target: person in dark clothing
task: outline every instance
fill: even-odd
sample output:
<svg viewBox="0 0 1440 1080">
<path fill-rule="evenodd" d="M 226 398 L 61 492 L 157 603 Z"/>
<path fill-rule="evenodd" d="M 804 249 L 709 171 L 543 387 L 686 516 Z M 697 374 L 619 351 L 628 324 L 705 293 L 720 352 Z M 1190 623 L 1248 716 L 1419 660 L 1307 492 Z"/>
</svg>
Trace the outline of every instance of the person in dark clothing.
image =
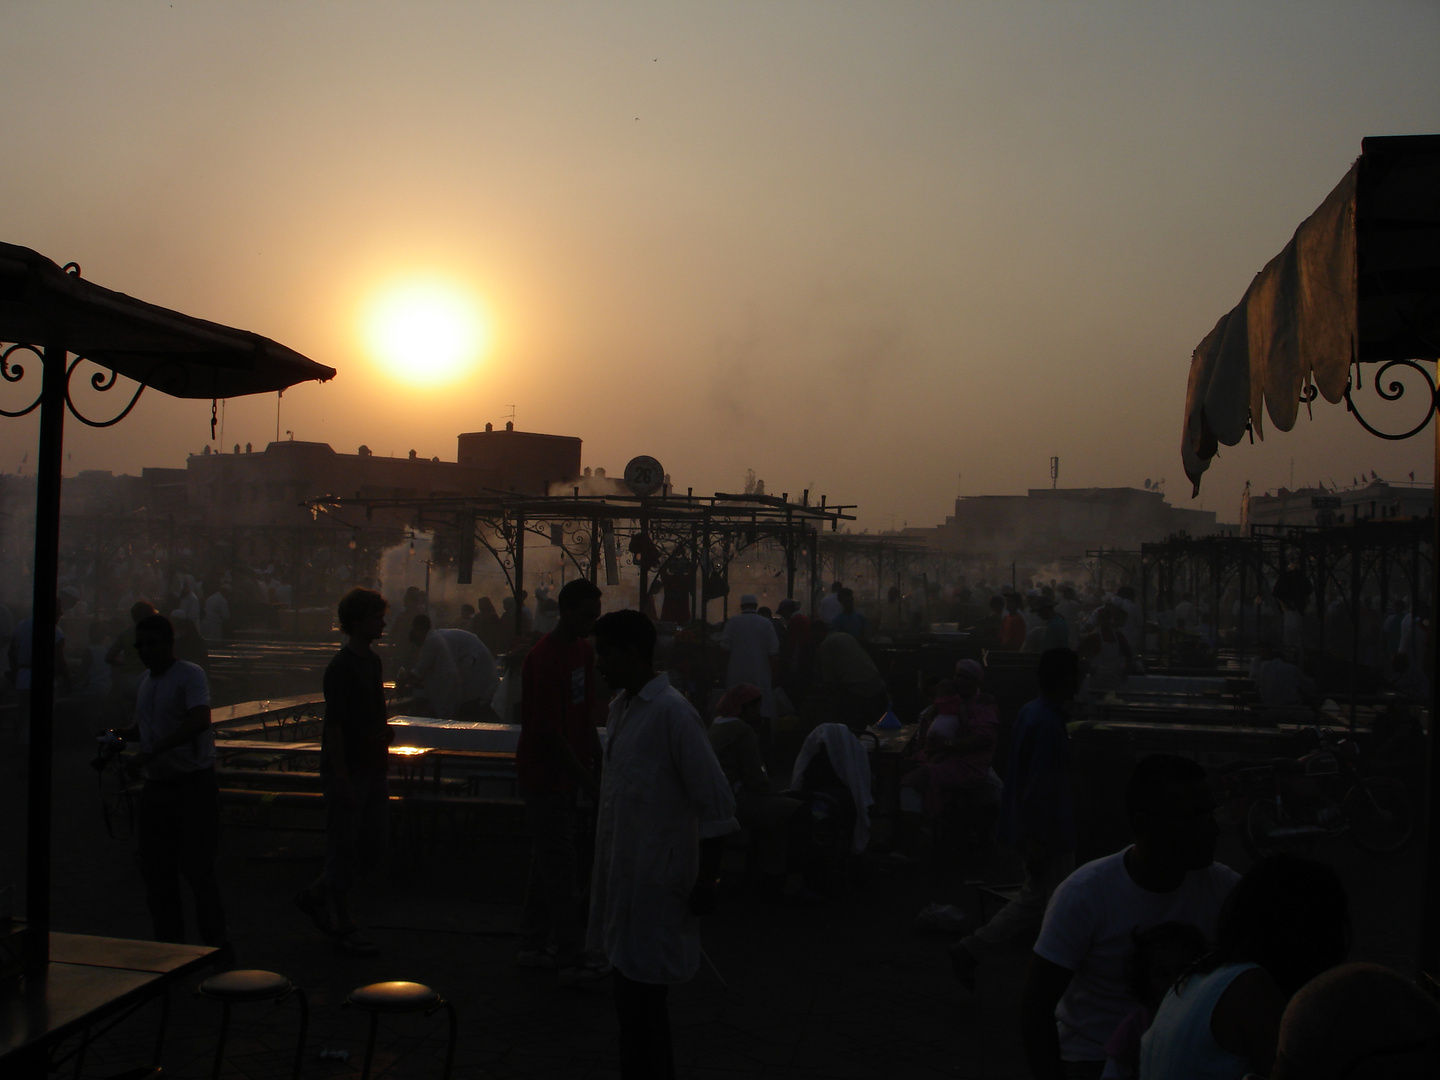
<svg viewBox="0 0 1440 1080">
<path fill-rule="evenodd" d="M 588 960 L 583 951 L 584 924 L 578 886 L 576 827 L 578 797 L 582 791 L 593 802 L 597 799 L 600 746 L 596 722 L 597 680 L 594 651 L 587 638 L 601 611 L 601 589 L 585 579 L 568 582 L 558 594 L 559 620 L 555 628 L 540 639 L 527 655 L 522 668 L 521 730 L 516 755 L 517 786 L 524 801 L 531 842 L 531 859 L 520 929 L 519 966 L 555 969 L 559 983 L 573 985 L 593 982 L 610 974 L 608 965 Z"/>
<path fill-rule="evenodd" d="M 138 816 L 138 860 L 145 885 L 157 941 L 185 942 L 185 933 L 180 881 L 182 875 L 194 894 L 198 932 L 207 945 L 226 946 L 226 918 L 215 871 L 219 837 L 219 805 L 208 681 L 199 666 L 175 658 L 174 626 L 163 616 L 151 613 L 136 624 L 135 648 L 147 669 L 138 686 L 135 719 L 142 751 L 130 759 L 127 768 L 145 775 Z"/>
<path fill-rule="evenodd" d="M 756 870 L 763 888 L 777 893 L 784 884 L 787 867 L 787 827 L 802 804 L 799 799 L 779 794 L 765 771 L 758 734 L 766 723 L 759 709 L 762 694 L 758 687 L 742 683 L 728 690 L 716 706 L 716 714 L 708 730 L 709 739 L 736 799 L 736 816 L 741 828 L 749 832 Z"/>
<path fill-rule="evenodd" d="M 1010 738 L 1006 779 L 1003 792 L 999 836 L 1000 842 L 1022 852 L 1026 878 L 1018 896 L 983 925 L 949 949 L 957 979 L 973 994 L 977 962 L 1004 944 L 1036 929 L 1040 924 L 1052 892 L 1074 869 L 1075 829 L 1069 770 L 1069 743 L 1066 711 L 1080 684 L 1079 656 L 1067 647 L 1044 651 L 1037 667 L 1041 695 L 1020 710 Z"/>
<path fill-rule="evenodd" d="M 1272 590 L 1273 597 L 1287 609 L 1304 614 L 1313 591 L 1311 583 L 1299 561 L 1292 561 L 1288 566 L 1277 578 Z"/>
<path fill-rule="evenodd" d="M 358 930 L 349 912 L 348 893 L 360 878 L 370 872 L 384 855 L 388 829 L 388 748 L 392 735 L 388 727 L 381 662 L 370 646 L 385 633 L 387 605 L 380 593 L 356 587 L 338 603 L 339 623 L 348 640 L 327 668 L 324 678 L 325 709 L 320 766 L 326 812 L 326 859 L 323 873 L 294 899 L 298 907 L 349 953 L 374 954 L 379 948 Z"/>
<path fill-rule="evenodd" d="M 1001 627 L 1006 607 L 1005 600 L 999 596 L 992 596 L 989 602 L 989 613 L 977 621 L 969 630 L 970 641 L 984 649 L 999 649 L 1001 640 Z"/>
</svg>

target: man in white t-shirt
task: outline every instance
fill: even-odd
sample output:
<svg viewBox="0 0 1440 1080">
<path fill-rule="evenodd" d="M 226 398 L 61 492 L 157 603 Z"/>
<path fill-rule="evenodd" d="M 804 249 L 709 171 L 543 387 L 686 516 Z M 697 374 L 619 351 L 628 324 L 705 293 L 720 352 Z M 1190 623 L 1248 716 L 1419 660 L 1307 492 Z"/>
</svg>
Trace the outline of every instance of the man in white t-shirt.
<svg viewBox="0 0 1440 1080">
<path fill-rule="evenodd" d="M 1135 845 L 1080 867 L 1055 890 L 1036 944 L 1021 1003 L 1021 1031 L 1033 1075 L 1039 1080 L 1090 1080 L 1101 1077 L 1106 1057 L 1105 1045 L 1117 1026 L 1138 1004 L 1128 989 L 1123 965 L 1133 945 L 1132 933 L 1169 921 L 1192 924 L 1212 939 L 1222 902 L 1240 876 L 1213 859 L 1218 832 L 1214 799 L 1203 769 L 1191 760 L 1172 755 L 1152 755 L 1139 761 L 1125 794 Z"/>
<path fill-rule="evenodd" d="M 210 695 L 205 673 L 198 665 L 175 659 L 173 626 L 165 616 L 153 614 L 137 622 L 134 647 L 147 668 L 137 687 L 135 722 L 142 750 L 128 761 L 128 769 L 144 772 L 145 780 L 138 809 L 138 859 L 157 941 L 185 942 L 185 930 L 180 880 L 183 876 L 194 894 L 199 937 L 208 945 L 223 946 L 226 940 L 226 919 L 215 870 L 219 836 L 218 785 L 214 768 L 215 744 L 210 725 Z"/>
<path fill-rule="evenodd" d="M 833 581 L 830 592 L 820 602 L 818 610 L 818 620 L 822 623 L 829 625 L 830 621 L 843 612 L 843 607 L 840 597 L 844 587 L 840 581 Z"/>
</svg>

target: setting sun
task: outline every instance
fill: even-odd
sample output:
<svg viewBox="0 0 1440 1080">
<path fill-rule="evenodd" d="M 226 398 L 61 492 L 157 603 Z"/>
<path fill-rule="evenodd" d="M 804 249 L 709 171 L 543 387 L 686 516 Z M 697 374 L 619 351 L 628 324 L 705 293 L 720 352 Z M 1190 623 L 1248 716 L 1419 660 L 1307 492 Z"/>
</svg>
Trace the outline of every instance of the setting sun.
<svg viewBox="0 0 1440 1080">
<path fill-rule="evenodd" d="M 432 281 L 410 281 L 385 288 L 375 300 L 366 318 L 365 339 L 372 356 L 393 379 L 413 385 L 435 386 L 449 383 L 463 376 L 479 360 L 488 342 L 484 321 L 474 298 L 452 282 Z"/>
</svg>

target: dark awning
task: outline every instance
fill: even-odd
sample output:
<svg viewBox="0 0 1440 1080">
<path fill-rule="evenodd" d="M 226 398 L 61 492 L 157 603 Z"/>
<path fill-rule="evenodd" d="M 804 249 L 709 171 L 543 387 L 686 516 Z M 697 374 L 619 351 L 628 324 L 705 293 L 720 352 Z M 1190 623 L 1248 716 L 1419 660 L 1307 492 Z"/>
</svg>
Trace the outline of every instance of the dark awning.
<svg viewBox="0 0 1440 1080">
<path fill-rule="evenodd" d="M 0 243 L 0 341 L 42 346 L 59 333 L 68 351 L 174 397 L 210 399 L 279 391 L 300 382 L 333 378 L 336 371 L 262 336 L 159 307 L 91 283 L 28 248 Z"/>
<path fill-rule="evenodd" d="M 1407 360 L 1432 360 L 1440 356 L 1440 135 L 1369 138 L 1362 141 L 1362 155 L 1317 210 L 1302 223 L 1287 246 L 1257 274 L 1239 305 L 1223 316 L 1194 352 L 1190 369 L 1182 447 L 1185 468 L 1198 494 L 1200 479 L 1220 444 L 1235 445 L 1250 430 L 1262 438 L 1264 413 L 1279 431 L 1293 428 L 1304 388 L 1311 385 L 1332 404 L 1341 401 L 1350 386 L 1351 364 Z"/>
</svg>

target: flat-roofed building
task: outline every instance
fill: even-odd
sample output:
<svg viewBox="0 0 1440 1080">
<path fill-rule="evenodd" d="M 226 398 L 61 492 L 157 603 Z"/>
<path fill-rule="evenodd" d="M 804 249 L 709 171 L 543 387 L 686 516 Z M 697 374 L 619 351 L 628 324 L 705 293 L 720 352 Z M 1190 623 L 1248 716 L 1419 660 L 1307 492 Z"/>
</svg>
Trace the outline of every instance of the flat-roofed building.
<svg viewBox="0 0 1440 1080">
<path fill-rule="evenodd" d="M 457 461 L 460 465 L 490 470 L 501 478 L 498 484 L 501 490 L 533 495 L 546 495 L 553 485 L 574 481 L 581 476 L 581 458 L 582 440 L 577 437 L 515 431 L 512 423 L 506 423 L 504 430 L 496 430 L 489 423 L 483 432 L 462 433 L 458 437 Z"/>
<path fill-rule="evenodd" d="M 1158 541 L 1175 534 L 1207 535 L 1235 527 L 1219 525 L 1215 512 L 1173 507 L 1160 490 L 1126 488 L 1031 489 L 1024 495 L 965 496 L 956 499 L 955 513 L 933 529 L 906 529 L 902 535 L 923 539 L 934 548 L 980 558 L 1038 562 L 1061 558 L 1083 557 L 1088 550 L 1105 549 L 1137 550 L 1142 543 Z"/>
</svg>

